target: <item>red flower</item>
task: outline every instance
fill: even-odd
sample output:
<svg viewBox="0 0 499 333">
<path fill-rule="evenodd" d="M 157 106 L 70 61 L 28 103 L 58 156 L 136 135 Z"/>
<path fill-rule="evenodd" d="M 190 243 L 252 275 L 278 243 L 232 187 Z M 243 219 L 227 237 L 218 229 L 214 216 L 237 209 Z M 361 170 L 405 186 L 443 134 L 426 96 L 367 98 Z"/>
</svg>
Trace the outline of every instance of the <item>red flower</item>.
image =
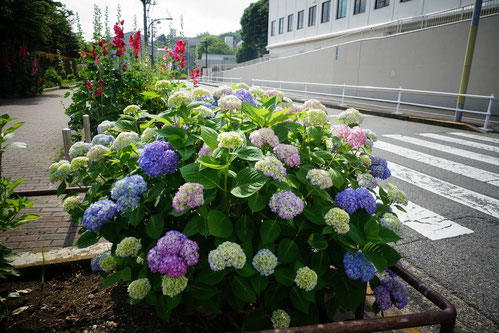
<svg viewBox="0 0 499 333">
<path fill-rule="evenodd" d="M 127 65 L 123 66 L 123 71 L 125 72 L 127 70 L 127 66 L 125 66 Z"/>
<path fill-rule="evenodd" d="M 124 24 L 124 20 L 122 20 L 121 23 L 122 27 Z"/>
<path fill-rule="evenodd" d="M 196 77 L 199 77 L 200 75 L 200 68 L 196 68 Z"/>
<path fill-rule="evenodd" d="M 87 89 L 90 89 L 88 90 L 92 89 L 92 85 L 90 81 L 87 81 L 86 85 L 87 83 Z"/>
<path fill-rule="evenodd" d="M 106 47 L 101 48 L 103 49 L 104 55 L 107 55 L 108 53 L 108 49 L 107 51 Z"/>
<path fill-rule="evenodd" d="M 99 40 L 99 44 L 98 42 L 99 46 L 103 47 L 105 45 L 105 41 L 103 38 L 100 42 Z"/>
<path fill-rule="evenodd" d="M 102 87 L 103 83 L 103 81 L 104 80 L 100 79 L 98 81 L 101 87 Z"/>
<path fill-rule="evenodd" d="M 140 50 L 141 46 L 140 45 L 141 40 L 140 35 L 140 30 L 134 34 L 130 36 L 129 43 L 130 45 L 133 49 L 135 54 L 135 58 L 138 59 L 138 54 Z"/>
<path fill-rule="evenodd" d="M 175 52 L 178 53 L 184 53 L 185 51 L 186 41 L 184 41 L 178 40 L 176 43 L 176 47 Z"/>
<path fill-rule="evenodd" d="M 31 75 L 33 76 L 38 72 L 38 68 L 37 59 L 35 56 L 32 60 L 32 68 Z"/>
<path fill-rule="evenodd" d="M 193 84 L 196 85 L 198 85 L 198 80 L 194 80 Z"/>
<path fill-rule="evenodd" d="M 98 88 L 96 91 L 96 95 L 99 96 L 100 96 L 102 92 L 102 88 Z"/>
</svg>

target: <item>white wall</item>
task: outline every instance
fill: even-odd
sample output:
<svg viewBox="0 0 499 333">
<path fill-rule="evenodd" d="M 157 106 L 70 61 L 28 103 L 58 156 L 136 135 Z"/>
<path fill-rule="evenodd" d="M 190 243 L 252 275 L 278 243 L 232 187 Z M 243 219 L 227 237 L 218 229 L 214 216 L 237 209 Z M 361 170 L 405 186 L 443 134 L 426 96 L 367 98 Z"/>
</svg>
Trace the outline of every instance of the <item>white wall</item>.
<svg viewBox="0 0 499 333">
<path fill-rule="evenodd" d="M 274 80 L 312 82 L 378 86 L 385 87 L 399 87 L 426 90 L 458 92 L 466 47 L 470 20 L 391 36 L 346 43 L 338 47 L 338 59 L 336 59 L 336 47 L 330 47 L 293 56 L 273 59 L 269 61 L 223 72 L 223 76 L 240 78 L 248 83 L 254 78 Z M 499 43 L 497 43 L 497 31 L 499 31 L 499 14 L 481 18 L 467 93 L 499 96 Z M 442 105 L 455 106 L 455 99 L 439 100 Z M 495 114 L 499 114 L 499 101 L 496 101 L 493 109 Z M 478 105 L 482 110 L 484 105 Z"/>
</svg>

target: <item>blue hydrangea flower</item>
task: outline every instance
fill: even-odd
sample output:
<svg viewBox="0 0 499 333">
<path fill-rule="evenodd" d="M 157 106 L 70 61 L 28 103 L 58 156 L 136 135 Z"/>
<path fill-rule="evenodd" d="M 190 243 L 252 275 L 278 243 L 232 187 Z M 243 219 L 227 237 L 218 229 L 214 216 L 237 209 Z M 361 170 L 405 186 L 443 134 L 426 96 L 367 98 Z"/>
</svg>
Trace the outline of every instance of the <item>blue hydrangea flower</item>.
<svg viewBox="0 0 499 333">
<path fill-rule="evenodd" d="M 97 134 L 92 140 L 90 148 L 95 146 L 96 145 L 101 145 L 109 148 L 110 147 L 111 147 L 114 141 L 114 137 L 110 135 L 102 134 Z"/>
<path fill-rule="evenodd" d="M 240 99 L 243 103 L 244 102 L 254 105 L 255 107 L 256 105 L 253 94 L 249 91 L 245 89 L 241 88 L 242 89 L 238 89 L 233 92 L 233 95 Z"/>
<path fill-rule="evenodd" d="M 273 194 L 269 202 L 269 207 L 271 211 L 278 214 L 280 218 L 285 219 L 292 219 L 296 216 L 302 213 L 304 208 L 304 204 L 303 200 L 290 191 L 281 191 Z"/>
<path fill-rule="evenodd" d="M 355 252 L 357 253 L 347 251 L 344 256 L 343 261 L 344 266 L 346 275 L 352 280 L 356 280 L 361 279 L 362 282 L 368 282 L 374 277 L 375 273 L 375 269 L 372 263 L 367 260 L 364 255 L 360 252 Z"/>
<path fill-rule="evenodd" d="M 355 190 L 351 189 L 352 188 L 348 188 L 343 191 L 338 193 L 335 198 L 334 200 L 336 205 L 341 208 L 345 210 L 350 214 L 354 213 L 359 207 Z"/>
<path fill-rule="evenodd" d="M 193 102 L 206 102 L 202 105 L 209 108 L 209 107 L 218 106 L 217 101 L 211 96 L 203 96 L 205 97 L 197 98 L 193 99 Z"/>
<path fill-rule="evenodd" d="M 116 214 L 117 210 L 117 205 L 112 201 L 107 199 L 103 199 L 92 204 L 85 210 L 83 217 L 83 224 L 88 230 L 92 232 L 96 232 L 101 226 L 113 219 Z"/>
<path fill-rule="evenodd" d="M 90 144 L 83 142 L 76 142 L 70 147 L 69 151 L 69 155 L 71 159 L 73 159 L 80 156 L 85 156 L 88 152 L 90 148 Z"/>
<path fill-rule="evenodd" d="M 111 197 L 115 200 L 117 200 L 117 208 L 119 212 L 125 213 L 138 207 L 140 203 L 140 199 L 139 195 L 147 190 L 147 184 L 141 175 L 134 175 L 132 176 L 126 177 L 120 180 L 115 183 L 111 192 Z"/>
<path fill-rule="evenodd" d="M 179 158 L 169 143 L 162 141 L 156 141 L 146 145 L 139 157 L 138 164 L 145 173 L 152 178 L 156 177 L 162 174 L 172 174 L 176 172 Z"/>
<path fill-rule="evenodd" d="M 380 285 L 376 287 L 373 290 L 375 296 L 376 302 L 378 306 L 381 311 L 385 311 L 389 309 L 392 305 L 392 304 L 389 291 L 384 287 L 384 286 Z"/>
<path fill-rule="evenodd" d="M 407 294 L 405 286 L 401 283 L 395 280 L 382 280 L 381 285 L 387 289 L 391 296 L 394 302 L 394 305 L 399 309 L 401 309 L 405 307 L 408 303 Z"/>
<path fill-rule="evenodd" d="M 384 180 L 390 177 L 391 173 L 387 166 L 387 162 L 385 159 L 377 157 L 370 157 L 371 163 L 370 169 L 371 173 L 374 177 L 379 178 Z"/>
<path fill-rule="evenodd" d="M 375 199 L 372 195 L 367 189 L 363 188 L 360 188 L 355 190 L 355 192 L 358 204 L 360 208 L 364 208 L 368 213 L 372 215 L 376 212 L 376 203 Z"/>
</svg>

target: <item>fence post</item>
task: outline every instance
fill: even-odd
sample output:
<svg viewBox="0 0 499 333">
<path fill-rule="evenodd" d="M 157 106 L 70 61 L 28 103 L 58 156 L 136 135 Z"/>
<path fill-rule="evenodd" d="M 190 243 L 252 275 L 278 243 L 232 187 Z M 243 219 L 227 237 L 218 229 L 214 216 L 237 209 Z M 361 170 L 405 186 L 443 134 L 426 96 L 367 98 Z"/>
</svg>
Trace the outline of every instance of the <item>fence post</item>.
<svg viewBox="0 0 499 333">
<path fill-rule="evenodd" d="M 401 99 L 402 87 L 399 87 L 398 94 L 397 103 L 396 112 L 394 113 L 398 114 L 399 112 L 400 103 Z"/>
<path fill-rule="evenodd" d="M 66 160 L 70 161 L 69 152 L 69 150 L 72 144 L 71 134 L 71 130 L 68 128 L 63 128 L 62 131 L 63 140 L 64 152 Z"/>
<path fill-rule="evenodd" d="M 341 105 L 344 105 L 345 89 L 345 84 L 344 82 L 342 90 L 342 94 Z"/>
<path fill-rule="evenodd" d="M 83 115 L 83 120 L 84 136 L 84 140 L 86 143 L 90 143 L 92 139 L 91 135 L 90 120 L 89 115 Z"/>
<path fill-rule="evenodd" d="M 481 129 L 488 131 L 492 130 L 488 128 L 488 123 L 490 119 L 492 107 L 493 102 L 494 98 L 494 96 L 495 95 L 491 94 L 489 101 L 486 115 L 484 123 L 484 125 Z"/>
</svg>

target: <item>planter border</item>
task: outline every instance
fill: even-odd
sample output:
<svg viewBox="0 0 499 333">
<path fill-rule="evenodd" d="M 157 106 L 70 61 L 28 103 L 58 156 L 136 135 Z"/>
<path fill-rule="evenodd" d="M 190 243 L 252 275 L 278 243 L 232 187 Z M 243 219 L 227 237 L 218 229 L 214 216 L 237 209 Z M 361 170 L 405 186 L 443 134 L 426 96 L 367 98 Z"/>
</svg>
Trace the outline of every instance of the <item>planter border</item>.
<svg viewBox="0 0 499 333">
<path fill-rule="evenodd" d="M 381 331 L 424 326 L 435 325 L 440 325 L 440 333 L 450 333 L 454 332 L 457 314 L 456 308 L 445 298 L 436 292 L 401 266 L 397 265 L 390 268 L 403 280 L 420 293 L 427 299 L 440 308 L 440 311 L 431 311 L 404 315 L 367 319 L 362 319 L 365 305 L 365 301 L 360 305 L 355 314 L 355 320 L 329 323 L 315 325 L 294 327 L 288 328 L 284 330 L 271 330 L 259 331 L 262 333 L 267 333 L 279 331 L 286 332 L 366 332 Z"/>
</svg>

